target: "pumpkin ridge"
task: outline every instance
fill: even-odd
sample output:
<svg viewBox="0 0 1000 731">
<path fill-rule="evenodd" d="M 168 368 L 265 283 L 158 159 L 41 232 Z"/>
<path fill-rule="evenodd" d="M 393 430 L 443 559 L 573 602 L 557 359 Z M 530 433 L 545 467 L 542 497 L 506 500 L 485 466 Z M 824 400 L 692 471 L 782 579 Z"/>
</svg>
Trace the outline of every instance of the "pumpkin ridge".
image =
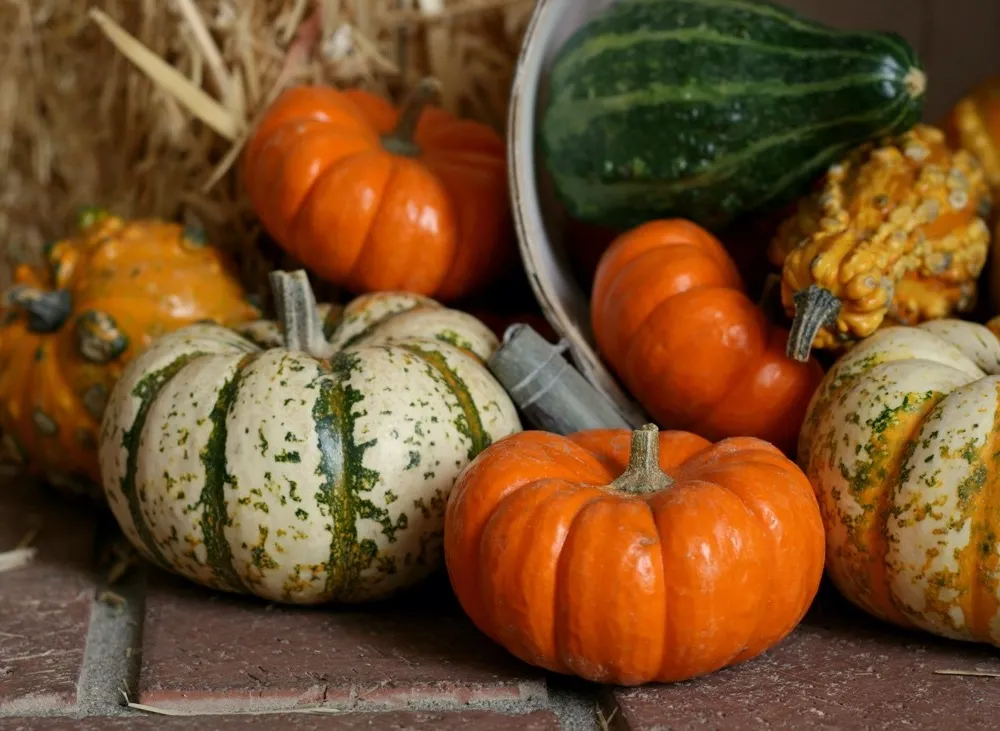
<svg viewBox="0 0 1000 731">
<path fill-rule="evenodd" d="M 885 421 L 881 429 L 875 424 L 870 425 L 872 430 L 864 450 L 869 459 L 868 465 L 874 475 L 883 474 L 876 489 L 872 506 L 875 514 L 864 537 L 871 555 L 868 565 L 870 581 L 868 602 L 870 606 L 884 606 L 889 610 L 887 619 L 913 626 L 905 606 L 899 599 L 891 584 L 893 571 L 889 564 L 889 537 L 888 520 L 897 508 L 896 500 L 899 487 L 906 477 L 906 468 L 928 416 L 932 413 L 942 399 L 944 394 L 932 392 L 928 394 L 911 393 L 904 396 L 901 403 L 892 410 L 887 405 L 877 421 Z M 901 432 L 899 418 L 911 414 L 907 428 Z M 894 445 L 898 445 L 894 452 L 888 452 Z M 869 373 L 878 369 L 878 365 L 870 369 Z M 890 367 L 889 362 L 880 366 Z"/>
<path fill-rule="evenodd" d="M 563 633 L 559 630 L 564 626 L 565 610 L 572 605 L 571 598 L 565 595 L 566 578 L 570 572 L 568 565 L 570 559 L 569 552 L 564 550 L 567 542 L 574 531 L 581 515 L 594 504 L 602 500 L 610 499 L 609 495 L 601 494 L 586 502 L 581 504 L 567 525 L 560 549 L 555 573 L 554 604 L 553 615 L 555 619 L 553 624 L 554 632 L 553 646 L 555 650 L 554 660 L 559 664 L 560 668 L 547 668 L 553 671 L 566 673 L 570 671 L 571 665 L 567 658 L 572 652 L 567 643 L 563 641 Z M 664 561 L 661 549 L 661 563 Z M 491 623 L 497 625 L 496 619 Z"/>
<path fill-rule="evenodd" d="M 126 499 L 136 532 L 146 550 L 147 557 L 163 569 L 170 570 L 170 566 L 163 555 L 143 514 L 140 495 L 135 483 L 138 461 L 141 435 L 150 409 L 156 397 L 167 382 L 179 373 L 188 362 L 206 354 L 200 351 L 186 352 L 159 370 L 144 376 L 136 385 L 131 394 L 140 400 L 134 421 L 128 430 L 123 434 L 122 441 L 126 454 L 126 469 L 119 486 L 120 492 Z"/>
<path fill-rule="evenodd" d="M 1000 614 L 1000 599 L 997 595 L 998 584 L 997 578 L 1000 561 L 997 551 L 998 537 L 996 532 L 991 529 L 993 506 L 997 504 L 1000 492 L 997 488 L 998 471 L 997 456 L 1000 439 L 1000 379 L 996 379 L 996 389 L 998 394 L 997 405 L 994 411 L 993 426 L 988 439 L 978 451 L 978 462 L 984 469 L 985 476 L 981 495 L 977 505 L 970 515 L 970 540 L 960 560 L 960 572 L 970 583 L 970 616 L 965 620 L 974 635 L 986 637 L 995 636 L 991 628 L 992 621 Z M 993 576 L 993 587 L 988 581 Z"/>
<path fill-rule="evenodd" d="M 388 312 L 377 319 L 373 321 L 362 330 L 351 336 L 340 345 L 340 349 L 346 349 L 354 345 L 370 336 L 376 331 L 392 320 L 401 315 L 421 309 L 433 309 L 420 302 L 414 302 L 412 306 L 406 309 Z M 333 324 L 330 328 L 330 334 L 325 336 L 329 338 L 335 333 L 340 324 L 345 318 L 345 311 L 342 310 Z"/>
<path fill-rule="evenodd" d="M 705 290 L 713 289 L 726 290 L 732 290 L 733 288 L 717 284 L 698 284 L 690 288 L 679 291 L 663 299 L 647 313 L 640 323 L 636 326 L 628 340 L 630 348 L 640 340 L 636 335 L 647 327 L 650 321 L 658 311 L 672 301 L 674 298 L 696 293 Z M 622 363 L 624 371 L 624 364 L 628 362 L 628 350 L 623 354 Z M 681 426 L 672 426 L 671 428 L 675 430 L 686 430 Z"/>
<path fill-rule="evenodd" d="M 395 156 L 390 156 L 389 170 L 381 189 L 377 194 L 377 202 L 376 207 L 370 219 L 364 240 L 360 246 L 358 256 L 353 263 L 344 280 L 349 288 L 355 290 L 359 289 L 356 282 L 357 272 L 367 253 L 373 249 L 372 236 L 372 231 L 375 227 L 376 223 L 382 214 L 386 199 L 386 192 L 394 182 L 398 174 L 400 166 Z"/>
<path fill-rule="evenodd" d="M 205 472 L 204 486 L 195 507 L 202 506 L 201 528 L 206 555 L 206 563 L 213 568 L 213 578 L 224 588 L 238 592 L 247 592 L 247 586 L 236 570 L 232 550 L 225 534 L 225 529 L 230 522 L 225 495 L 226 485 L 233 483 L 233 476 L 227 471 L 225 454 L 229 433 L 227 419 L 235 403 L 247 367 L 259 357 L 260 353 L 248 353 L 240 358 L 233 375 L 221 388 L 209 417 L 212 424 L 211 431 L 200 456 Z"/>
<path fill-rule="evenodd" d="M 741 290 L 723 285 L 706 283 L 696 285 L 665 298 L 644 317 L 641 324 L 637 326 L 628 342 L 628 348 L 624 353 L 621 361 L 626 383 L 630 388 L 635 388 L 634 384 L 638 381 L 631 372 L 627 365 L 631 361 L 632 349 L 642 344 L 642 339 L 637 335 L 648 327 L 650 322 L 662 307 L 675 306 L 675 299 L 693 295 L 704 291 L 717 290 L 724 292 L 735 292 L 742 299 L 750 301 Z M 692 428 L 701 421 L 697 414 L 693 414 L 684 419 L 680 419 L 675 416 L 671 418 L 669 426 L 670 430 L 693 431 L 697 433 L 700 429 Z M 740 377 L 745 373 L 745 369 L 734 371 L 733 382 L 728 385 L 725 395 L 712 404 L 713 408 L 724 402 L 731 392 L 739 383 Z M 716 374 L 705 374 L 705 378 L 716 378 Z M 652 414 L 658 421 L 661 417 L 656 414 Z"/>
<path fill-rule="evenodd" d="M 439 352 L 426 350 L 412 343 L 397 343 L 395 345 L 415 355 L 428 365 L 436 379 L 442 381 L 446 387 L 456 397 L 463 414 L 455 418 L 453 423 L 456 430 L 471 441 L 468 456 L 470 461 L 492 444 L 492 439 L 484 427 L 470 390 L 464 381 L 448 364 L 446 360 Z"/>
<path fill-rule="evenodd" d="M 313 406 L 312 413 L 321 459 L 316 471 L 326 479 L 318 488 L 317 503 L 327 507 L 331 534 L 329 557 L 326 567 L 325 595 L 348 599 L 362 588 L 361 569 L 372 561 L 378 548 L 357 540 L 358 495 L 365 487 L 365 481 L 378 477 L 378 473 L 364 468 L 363 460 L 365 451 L 374 444 L 374 440 L 357 445 L 354 438 L 355 414 L 353 407 L 364 399 L 364 395 L 349 384 L 349 375 L 360 366 L 358 356 L 341 352 L 329 360 L 329 373 L 320 376 L 315 383 L 319 392 Z"/>
<path fill-rule="evenodd" d="M 326 161 L 326 167 L 312 182 L 307 193 L 301 201 L 297 210 L 288 222 L 287 252 L 296 258 L 300 258 L 305 250 L 299 243 L 299 232 L 302 226 L 302 220 L 316 203 L 314 199 L 326 178 L 336 172 L 339 167 L 349 160 L 363 156 L 372 156 L 380 153 L 375 150 L 365 150 Z M 263 205 L 260 210 L 267 210 Z M 379 198 L 381 205 L 381 196 Z"/>
</svg>

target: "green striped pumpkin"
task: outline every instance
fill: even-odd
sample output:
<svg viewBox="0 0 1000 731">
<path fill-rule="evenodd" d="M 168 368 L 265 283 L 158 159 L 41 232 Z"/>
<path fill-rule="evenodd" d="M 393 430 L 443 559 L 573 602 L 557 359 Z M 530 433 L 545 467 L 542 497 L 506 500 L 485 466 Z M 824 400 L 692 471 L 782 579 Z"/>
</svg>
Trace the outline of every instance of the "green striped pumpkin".
<svg viewBox="0 0 1000 731">
<path fill-rule="evenodd" d="M 522 429 L 512 402 L 482 363 L 499 346 L 495 335 L 475 318 L 416 295 L 378 292 L 357 299 L 327 320 L 327 339 L 305 273 L 275 272 L 272 277 L 280 323 L 253 322 L 238 332 L 210 324 L 194 325 L 159 338 L 127 368 L 111 394 L 99 439 L 102 483 L 112 509 L 125 534 L 141 553 L 158 565 L 216 590 L 251 593 L 272 601 L 307 604 L 377 600 L 418 582 L 441 565 L 443 518 L 448 495 L 460 470 L 491 442 Z"/>
<path fill-rule="evenodd" d="M 584 25 L 557 51 L 539 133 L 542 158 L 569 213 L 579 220 L 624 228 L 660 217 L 681 216 L 717 231 L 741 215 L 786 203 L 853 147 L 868 140 L 906 131 L 920 120 L 926 79 L 915 53 L 903 38 L 892 33 L 839 31 L 805 19 L 784 8 L 758 0 L 621 0 Z"/>
</svg>

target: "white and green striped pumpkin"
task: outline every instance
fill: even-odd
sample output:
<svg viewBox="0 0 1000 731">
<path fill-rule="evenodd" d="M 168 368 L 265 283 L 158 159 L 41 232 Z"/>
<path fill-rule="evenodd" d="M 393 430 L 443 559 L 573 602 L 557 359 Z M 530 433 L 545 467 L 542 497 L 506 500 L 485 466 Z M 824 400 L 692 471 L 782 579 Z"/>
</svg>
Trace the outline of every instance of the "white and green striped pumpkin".
<svg viewBox="0 0 1000 731">
<path fill-rule="evenodd" d="M 799 459 L 818 496 L 826 530 L 828 574 L 849 600 L 881 619 L 951 638 L 1000 644 L 1000 352 L 1000 341 L 985 326 L 961 320 L 933 320 L 914 327 L 883 328 L 851 349 L 828 371 L 808 410 L 799 443 Z"/>
<path fill-rule="evenodd" d="M 441 564 L 443 519 L 447 497 L 460 470 L 491 442 L 522 429 L 514 405 L 482 363 L 499 346 L 495 335 L 477 319 L 423 297 L 400 293 L 375 293 L 353 300 L 341 313 L 331 312 L 325 334 L 305 272 L 271 274 L 280 324 L 257 321 L 237 331 L 202 323 L 163 336 L 130 365 L 112 392 L 102 425 L 100 456 L 103 487 L 119 524 L 137 549 L 156 564 L 209 587 L 290 603 L 357 602 L 381 599 L 426 577 Z"/>
</svg>

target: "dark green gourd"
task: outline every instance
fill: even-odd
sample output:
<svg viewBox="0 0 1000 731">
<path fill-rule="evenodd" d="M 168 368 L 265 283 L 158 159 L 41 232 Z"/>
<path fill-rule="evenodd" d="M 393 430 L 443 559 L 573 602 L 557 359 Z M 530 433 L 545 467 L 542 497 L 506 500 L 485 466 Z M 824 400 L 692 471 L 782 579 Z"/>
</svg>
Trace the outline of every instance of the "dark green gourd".
<svg viewBox="0 0 1000 731">
<path fill-rule="evenodd" d="M 784 8 L 761 0 L 621 0 L 577 31 L 556 54 L 540 134 L 541 156 L 569 213 L 579 220 L 613 226 L 630 226 L 658 217 L 680 216 L 717 230 L 744 214 L 789 202 L 854 146 L 885 135 L 901 133 L 918 122 L 922 114 L 926 79 L 915 53 L 903 38 L 893 33 L 839 31 L 805 19 Z"/>
</svg>

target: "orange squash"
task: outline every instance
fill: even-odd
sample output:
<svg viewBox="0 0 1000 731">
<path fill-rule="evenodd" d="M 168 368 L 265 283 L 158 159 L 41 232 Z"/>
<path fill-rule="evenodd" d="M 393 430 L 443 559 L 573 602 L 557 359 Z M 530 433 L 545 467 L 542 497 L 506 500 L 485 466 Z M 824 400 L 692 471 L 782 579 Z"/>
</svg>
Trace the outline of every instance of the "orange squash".
<svg viewBox="0 0 1000 731">
<path fill-rule="evenodd" d="M 919 125 L 901 135 L 861 145 L 829 169 L 819 190 L 800 199 L 793 214 L 782 223 L 768 251 L 772 263 L 782 269 L 781 298 L 787 314 L 793 318 L 787 351 L 790 357 L 806 361 L 812 348 L 843 351 L 890 323 L 910 325 L 972 311 L 977 299 L 977 280 L 987 260 L 990 232 L 983 218 L 988 215 L 993 201 L 980 164 L 967 151 L 951 151 L 941 130 L 927 125 Z"/>
<path fill-rule="evenodd" d="M 987 79 L 968 92 L 950 111 L 942 127 L 948 142 L 955 149 L 964 149 L 976 157 L 982 166 L 985 176 L 994 193 L 994 198 L 1000 199 L 1000 75 Z"/>
<path fill-rule="evenodd" d="M 996 214 L 1000 206 L 1000 74 L 985 80 L 968 92 L 950 111 L 942 126 L 949 143 L 953 148 L 965 150 L 973 155 L 981 165 L 995 204 L 991 221 L 993 236 L 988 263 L 989 302 L 994 311 L 1000 310 L 1000 217 Z"/>
<path fill-rule="evenodd" d="M 202 232 L 159 220 L 128 221 L 90 208 L 81 216 L 79 236 L 57 242 L 48 248 L 46 269 L 20 266 L 0 312 L 0 427 L 3 433 L 3 459 L 44 475 L 59 487 L 99 495 L 98 430 L 107 397 L 126 364 L 158 335 L 202 319 L 234 324 L 260 316 L 235 278 L 229 274 L 218 251 L 206 245 Z"/>
<path fill-rule="evenodd" d="M 739 435 L 760 437 L 791 453 L 809 401 L 823 374 L 815 358 L 799 364 L 784 355 L 788 331 L 770 324 L 759 307 L 746 296 L 739 273 L 719 241 L 703 228 L 682 219 L 649 222 L 619 237 L 601 259 L 594 285 L 591 307 L 593 329 L 600 352 L 636 398 L 663 428 L 690 430 L 712 440 Z"/>
<path fill-rule="evenodd" d="M 506 177 L 505 145 L 497 133 L 483 124 L 456 118 L 440 109 L 424 107 L 437 87 L 425 80 L 400 112 L 378 96 L 359 90 L 340 91 L 324 87 L 299 87 L 286 90 L 264 114 L 247 146 L 243 170 L 249 197 L 263 225 L 281 246 L 321 278 L 356 293 L 402 289 L 449 302 L 479 290 L 503 269 L 513 251 Z"/>
<path fill-rule="evenodd" d="M 824 536 L 818 504 L 804 473 L 773 446 L 754 438 L 734 438 L 714 444 L 689 432 L 659 432 L 651 425 L 638 430 L 593 430 L 566 437 L 535 431 L 517 433 L 488 447 L 462 472 L 449 498 L 445 519 L 445 559 L 451 583 L 464 610 L 480 630 L 523 661 L 559 673 L 574 674 L 591 681 L 624 685 L 685 680 L 752 658 L 780 641 L 799 623 L 817 592 L 824 564 Z"/>
</svg>

